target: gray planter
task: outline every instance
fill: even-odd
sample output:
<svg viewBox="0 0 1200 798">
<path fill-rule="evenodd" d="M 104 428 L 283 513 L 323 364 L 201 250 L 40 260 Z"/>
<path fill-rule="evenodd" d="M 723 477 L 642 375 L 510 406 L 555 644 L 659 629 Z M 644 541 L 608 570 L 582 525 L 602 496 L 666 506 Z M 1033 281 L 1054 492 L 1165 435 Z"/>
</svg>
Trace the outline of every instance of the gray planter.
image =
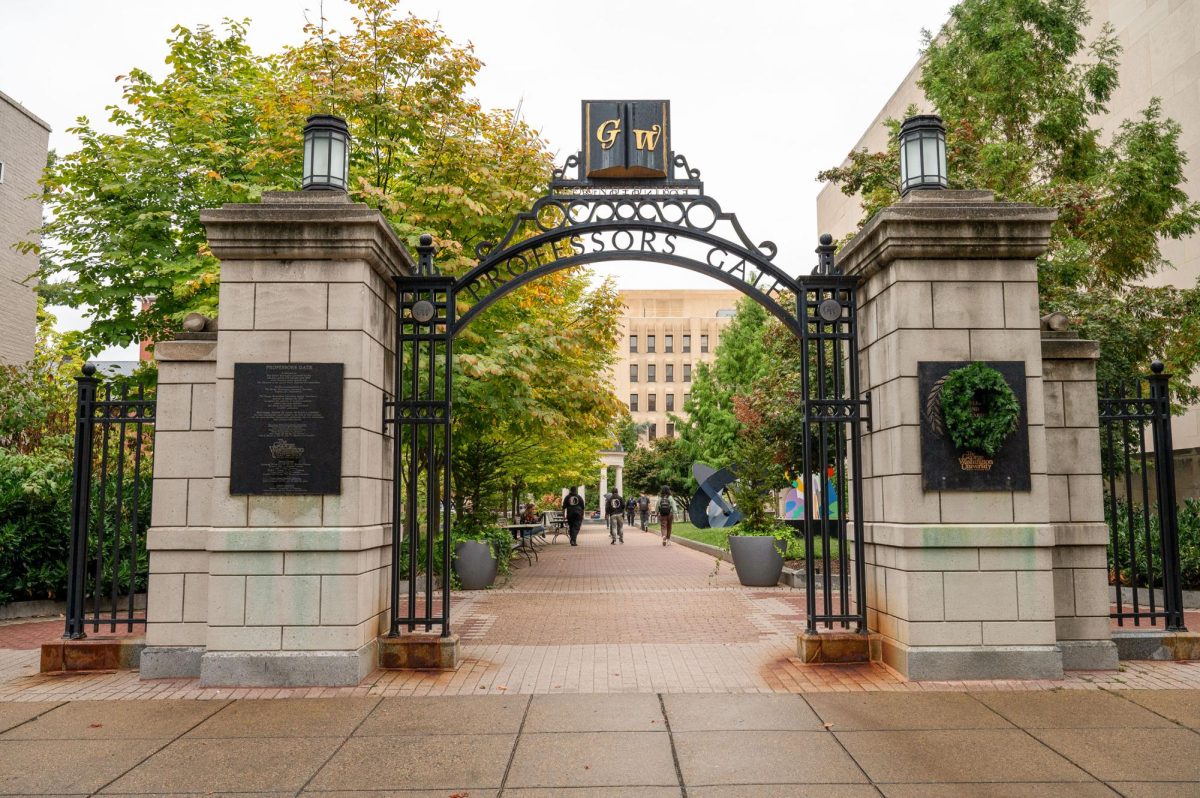
<svg viewBox="0 0 1200 798">
<path fill-rule="evenodd" d="M 783 559 L 773 537 L 743 536 L 734 535 L 728 538 L 733 561 L 740 583 L 745 586 L 773 586 L 778 583 L 783 569 Z"/>
<path fill-rule="evenodd" d="M 490 543 L 486 541 L 463 540 L 455 543 L 454 548 L 453 568 L 458 577 L 464 590 L 475 590 L 484 589 L 493 585 L 497 575 L 497 562 Z"/>
</svg>

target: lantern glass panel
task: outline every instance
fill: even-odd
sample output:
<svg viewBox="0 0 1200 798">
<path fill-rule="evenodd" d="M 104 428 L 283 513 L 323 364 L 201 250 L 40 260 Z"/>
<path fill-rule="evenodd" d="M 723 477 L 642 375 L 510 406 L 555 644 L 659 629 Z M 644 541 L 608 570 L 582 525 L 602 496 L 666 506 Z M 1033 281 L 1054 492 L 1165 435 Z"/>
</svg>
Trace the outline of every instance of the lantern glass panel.
<svg viewBox="0 0 1200 798">
<path fill-rule="evenodd" d="M 331 138 L 332 153 L 330 162 L 331 172 L 331 182 L 344 186 L 346 179 L 346 149 L 344 140 L 336 136 Z"/>
<path fill-rule="evenodd" d="M 314 166 L 312 174 L 315 179 L 324 179 L 328 177 L 329 173 L 329 152 L 330 140 L 327 134 L 323 135 L 318 135 L 314 137 Z"/>
<path fill-rule="evenodd" d="M 938 142 L 936 136 L 929 133 L 923 133 L 921 138 L 922 150 L 922 175 L 924 179 L 922 182 L 931 183 L 939 182 L 939 174 L 937 170 L 939 162 L 938 153 Z"/>
<path fill-rule="evenodd" d="M 916 184 L 920 182 L 920 143 L 917 138 L 913 137 L 907 140 L 905 144 L 905 148 L 907 152 L 907 161 L 908 171 L 903 174 L 903 181 L 906 186 Z"/>
<path fill-rule="evenodd" d="M 938 172 L 941 182 L 946 182 L 948 175 L 946 153 L 944 141 L 939 136 L 938 141 Z"/>
</svg>

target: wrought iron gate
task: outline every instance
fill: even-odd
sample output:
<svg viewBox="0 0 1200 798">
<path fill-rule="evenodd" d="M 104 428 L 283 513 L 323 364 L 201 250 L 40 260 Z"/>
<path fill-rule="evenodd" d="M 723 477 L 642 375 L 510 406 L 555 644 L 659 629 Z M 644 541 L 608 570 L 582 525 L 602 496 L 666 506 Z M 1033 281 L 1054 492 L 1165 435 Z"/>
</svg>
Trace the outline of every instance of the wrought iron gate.
<svg viewBox="0 0 1200 798">
<path fill-rule="evenodd" d="M 730 285 L 756 301 L 795 335 L 805 363 L 802 391 L 803 471 L 821 483 L 821 507 L 808 500 L 801 525 L 808 550 L 808 628 L 821 624 L 866 631 L 863 543 L 852 522 L 862 517 L 860 434 L 868 415 L 869 396 L 860 395 L 854 279 L 837 273 L 831 238 L 822 236 L 818 264 L 809 276 L 792 277 L 773 261 L 778 250 L 771 241 L 753 242 L 736 217 L 705 193 L 699 172 L 681 155 L 663 150 L 662 177 L 616 184 L 593 179 L 582 153 L 572 156 L 554 173 L 549 191 L 517 216 L 499 243 L 482 242 L 476 247 L 477 265 L 457 279 L 441 275 L 433 264 L 432 238 L 422 236 L 417 275 L 396 278 L 397 326 L 393 398 L 385 402 L 385 424 L 393 432 L 393 530 L 390 635 L 439 625 L 442 636 L 450 635 L 451 482 L 453 337 L 473 318 L 510 291 L 561 268 L 610 261 L 648 261 L 690 269 Z"/>
<path fill-rule="evenodd" d="M 1163 363 L 1152 363 L 1152 374 L 1112 391 L 1116 396 L 1099 399 L 1099 411 L 1106 519 L 1110 528 L 1109 565 L 1115 608 L 1110 614 L 1121 627 L 1130 619 L 1134 626 L 1164 624 L 1167 630 L 1185 630 L 1180 575 L 1179 543 L 1171 421 L 1169 375 L 1163 373 Z"/>
<path fill-rule="evenodd" d="M 155 401 L 139 386 L 132 394 L 128 384 L 114 384 L 95 378 L 96 366 L 87 363 L 77 381 L 77 389 L 66 623 L 64 637 L 72 639 L 86 638 L 86 629 L 116 631 L 122 625 L 129 631 L 146 622 L 136 597 L 146 590 L 147 564 L 144 535 L 148 527 L 151 491 Z"/>
</svg>

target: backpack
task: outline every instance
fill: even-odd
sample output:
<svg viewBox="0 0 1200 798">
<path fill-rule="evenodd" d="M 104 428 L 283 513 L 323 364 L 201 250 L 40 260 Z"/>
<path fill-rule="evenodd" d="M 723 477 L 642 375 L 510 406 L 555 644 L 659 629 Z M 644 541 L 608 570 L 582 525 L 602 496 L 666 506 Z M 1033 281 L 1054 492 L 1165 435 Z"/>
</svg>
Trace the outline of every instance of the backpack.
<svg viewBox="0 0 1200 798">
<path fill-rule="evenodd" d="M 658 511 L 660 515 L 667 515 L 673 513 L 673 507 L 668 497 L 664 496 L 659 498 L 658 507 Z"/>
<path fill-rule="evenodd" d="M 624 508 L 624 503 L 622 498 L 618 496 L 614 496 L 609 499 L 607 507 L 610 512 L 621 512 Z"/>
<path fill-rule="evenodd" d="M 640 510 L 644 512 L 649 510 L 649 500 L 647 496 L 643 496 L 638 499 L 638 506 Z"/>
</svg>

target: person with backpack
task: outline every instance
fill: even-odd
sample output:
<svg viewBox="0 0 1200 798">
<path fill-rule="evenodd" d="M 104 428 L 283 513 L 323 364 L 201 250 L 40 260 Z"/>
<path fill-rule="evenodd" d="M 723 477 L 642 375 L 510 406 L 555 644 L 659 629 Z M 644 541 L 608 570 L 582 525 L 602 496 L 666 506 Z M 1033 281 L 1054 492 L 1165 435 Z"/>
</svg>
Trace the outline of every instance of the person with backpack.
<svg viewBox="0 0 1200 798">
<path fill-rule="evenodd" d="M 643 492 L 639 497 L 637 503 L 638 510 L 640 517 L 640 523 L 643 531 L 648 531 L 648 524 L 650 501 L 648 496 Z"/>
<path fill-rule="evenodd" d="M 625 498 L 626 512 L 626 524 L 634 527 L 637 510 L 637 496 L 632 494 Z"/>
<path fill-rule="evenodd" d="M 571 487 L 567 495 L 562 502 L 562 508 L 568 524 L 568 533 L 571 546 L 577 546 L 577 539 L 584 516 L 585 508 L 583 499 L 579 496 L 577 487 Z"/>
<path fill-rule="evenodd" d="M 623 546 L 623 525 L 625 510 L 625 500 L 615 491 L 611 491 L 606 500 L 606 509 L 610 539 L 610 545 L 614 545 L 619 541 Z"/>
<path fill-rule="evenodd" d="M 657 508 L 659 519 L 662 538 L 662 545 L 666 546 L 671 537 L 673 516 L 673 505 L 671 499 L 671 492 L 669 487 L 664 485 L 661 489 L 659 498 L 657 504 Z"/>
</svg>

